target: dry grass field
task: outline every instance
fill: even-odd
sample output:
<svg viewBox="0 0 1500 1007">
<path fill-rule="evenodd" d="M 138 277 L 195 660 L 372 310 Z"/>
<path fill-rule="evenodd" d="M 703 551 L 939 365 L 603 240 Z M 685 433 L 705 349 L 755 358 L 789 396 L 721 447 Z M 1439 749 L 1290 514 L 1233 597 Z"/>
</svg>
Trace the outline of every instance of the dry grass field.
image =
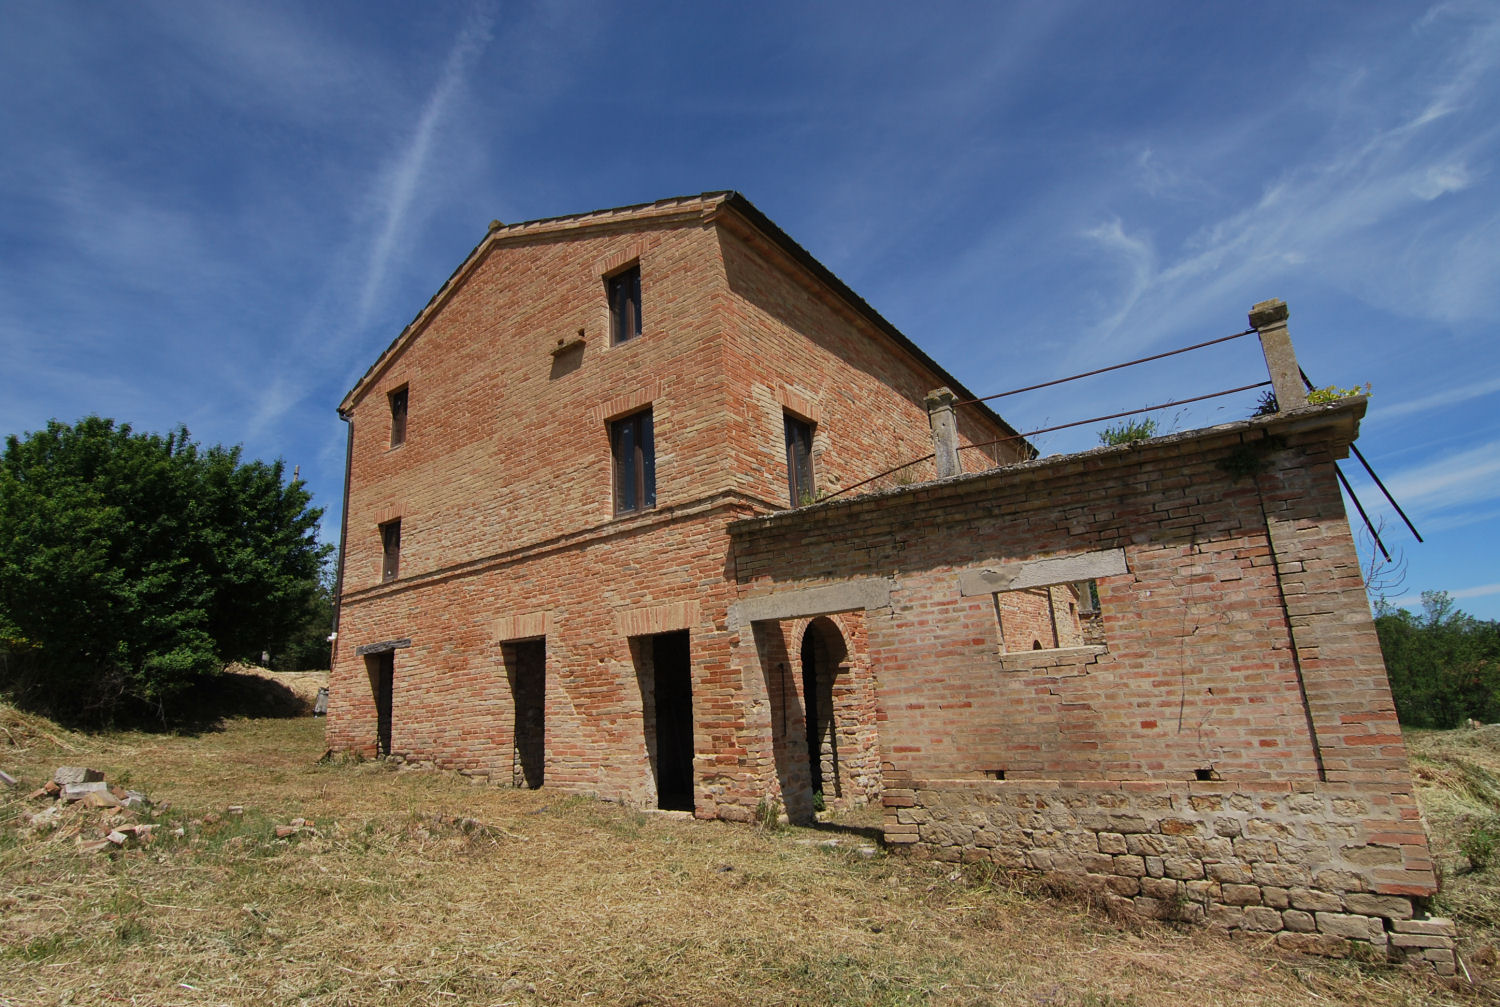
<svg viewBox="0 0 1500 1007">
<path fill-rule="evenodd" d="M 1084 905 L 1026 891 L 1023 882 L 861 852 L 875 817 L 810 829 L 763 829 L 643 813 L 581 797 L 475 786 L 458 775 L 389 769 L 384 763 L 323 762 L 322 722 L 311 718 L 236 719 L 194 737 L 129 733 L 84 737 L 0 705 L 0 766 L 22 782 L 0 795 L 0 1004 L 903 1004 L 942 1005 L 1463 1004 L 1485 999 L 1484 991 L 1383 964 L 1296 958 L 1276 951 L 1264 940 L 1239 940 L 1203 931 L 1113 921 Z M 88 765 L 156 802 L 151 812 L 72 808 L 48 828 L 27 825 L 46 802 L 25 797 L 60 765 Z M 1422 737 L 1415 764 L 1432 767 L 1429 790 L 1465 773 L 1442 738 Z M 79 844 L 111 825 L 153 823 L 152 836 L 92 853 Z M 1492 870 L 1462 875 L 1453 912 L 1487 914 L 1482 881 Z M 1493 955 L 1489 919 L 1468 946 L 1468 959 Z M 1454 807 L 1440 813 L 1450 823 L 1472 812 Z"/>
</svg>

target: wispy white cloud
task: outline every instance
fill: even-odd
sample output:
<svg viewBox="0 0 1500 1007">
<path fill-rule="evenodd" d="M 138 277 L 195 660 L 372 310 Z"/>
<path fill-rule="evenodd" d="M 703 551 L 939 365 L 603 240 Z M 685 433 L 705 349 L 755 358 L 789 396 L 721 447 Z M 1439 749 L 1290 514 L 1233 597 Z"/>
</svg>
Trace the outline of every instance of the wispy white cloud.
<svg viewBox="0 0 1500 1007">
<path fill-rule="evenodd" d="M 1366 422 L 1381 422 L 1456 406 L 1466 402 L 1500 392 L 1500 376 L 1470 383 L 1429 395 L 1396 403 L 1388 408 L 1378 403 L 1372 407 Z"/>
<path fill-rule="evenodd" d="M 1500 497 L 1500 441 L 1492 441 L 1398 473 L 1385 481 L 1392 494 L 1405 505 L 1433 510 L 1446 510 Z"/>
<path fill-rule="evenodd" d="M 1465 599 L 1490 596 L 1491 595 L 1500 594 L 1500 583 L 1490 583 L 1492 584 L 1481 585 L 1460 589 L 1449 592 L 1454 599 Z"/>
<path fill-rule="evenodd" d="M 1157 246 L 1149 259 L 1117 238 L 1137 232 L 1129 214 L 1088 233 L 1107 261 L 1152 262 L 1148 270 L 1133 269 L 1119 281 L 1119 301 L 1133 306 L 1129 311 L 1107 310 L 1086 350 L 1104 342 L 1143 344 L 1159 336 L 1172 319 L 1204 318 L 1214 306 L 1258 296 L 1315 263 L 1316 276 L 1378 307 L 1441 321 L 1473 320 L 1500 311 L 1500 287 L 1494 283 L 1492 264 L 1500 258 L 1500 213 L 1493 206 L 1452 203 L 1474 189 L 1478 175 L 1472 166 L 1495 157 L 1500 129 L 1482 106 L 1500 64 L 1500 13 L 1467 8 L 1461 32 L 1438 17 L 1448 33 L 1430 42 L 1449 49 L 1437 53 L 1411 108 L 1393 101 L 1379 77 L 1356 67 L 1349 71 L 1351 94 L 1343 99 L 1361 112 L 1306 150 L 1288 145 L 1284 167 L 1254 199 L 1201 226 L 1191 238 L 1174 247 Z M 1151 185 L 1190 172 L 1151 150 L 1134 167 Z M 1246 131 L 1241 140 L 1245 147 L 1264 145 L 1264 138 Z"/>
<path fill-rule="evenodd" d="M 382 221 L 370 248 L 365 280 L 359 303 L 359 324 L 368 320 L 384 283 L 388 268 L 416 193 L 427 181 L 432 149 L 439 127 L 463 85 L 468 71 L 490 41 L 494 15 L 490 5 L 484 4 L 476 7 L 456 38 L 437 83 L 424 105 L 411 138 L 387 171 L 375 200 L 382 207 Z"/>
</svg>

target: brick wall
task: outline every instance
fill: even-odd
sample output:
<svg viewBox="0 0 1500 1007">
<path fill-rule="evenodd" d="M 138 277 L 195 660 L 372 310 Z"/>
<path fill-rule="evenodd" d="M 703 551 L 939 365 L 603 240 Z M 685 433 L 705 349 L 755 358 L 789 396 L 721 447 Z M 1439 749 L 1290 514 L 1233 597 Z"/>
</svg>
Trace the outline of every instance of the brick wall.
<svg viewBox="0 0 1500 1007">
<path fill-rule="evenodd" d="M 515 713 L 506 643 L 546 638 L 545 786 L 655 803 L 648 742 L 650 672 L 641 668 L 630 638 L 680 629 L 690 633 L 697 812 L 748 819 L 775 777 L 767 680 L 727 626 L 734 562 L 725 528 L 733 520 L 788 505 L 782 410 L 815 421 L 817 478 L 870 473 L 930 451 L 922 393 L 946 382 L 834 292 L 717 197 L 500 228 L 491 234 L 344 402 L 353 430 L 345 560 L 328 727 L 332 747 L 375 751 L 377 705 L 361 647 L 397 640 L 391 741 L 397 756 L 510 781 L 516 779 Z M 828 742 L 838 750 L 837 790 L 865 799 L 878 794 L 879 758 L 871 717 L 870 667 L 862 654 L 831 682 L 837 716 Z M 653 409 L 657 507 L 636 515 L 614 516 L 608 421 L 647 406 Z M 604 277 L 633 263 L 641 270 L 643 333 L 610 346 Z M 401 520 L 400 577 L 382 584 L 380 524 Z M 391 447 L 388 393 L 404 386 L 409 393 L 405 443 Z M 1003 426 L 975 411 L 966 428 L 971 440 L 1000 436 Z M 753 294 L 738 279 L 753 274 Z"/>
<path fill-rule="evenodd" d="M 840 605 L 826 593 L 841 584 L 881 585 L 865 608 L 892 841 L 945 859 L 986 859 L 1089 876 L 1119 898 L 1193 900 L 1218 923 L 1348 938 L 1357 926 L 1337 915 L 1378 917 L 1384 934 L 1436 887 L 1387 682 L 1333 468 L 1357 430 L 1362 401 L 1009 467 L 986 474 L 742 522 L 732 527 L 743 612 Z M 1102 642 L 1006 654 L 996 613 L 996 595 L 1090 580 L 1098 585 Z M 1117 851 L 1079 812 L 1109 803 L 1141 819 L 1131 835 L 1166 837 L 1161 854 L 1195 860 L 1186 875 L 1133 873 L 1135 850 Z M 1299 881 L 1330 896 L 1308 932 L 1300 907 L 1270 895 L 1226 891 L 1207 871 L 1268 876 L 1261 863 L 1297 868 Z M 1239 833 L 1208 813 L 1218 800 L 1231 801 Z M 770 620 L 754 623 L 756 639 L 775 638 Z M 1276 911 L 1250 914 L 1230 911 L 1250 905 Z"/>
</svg>

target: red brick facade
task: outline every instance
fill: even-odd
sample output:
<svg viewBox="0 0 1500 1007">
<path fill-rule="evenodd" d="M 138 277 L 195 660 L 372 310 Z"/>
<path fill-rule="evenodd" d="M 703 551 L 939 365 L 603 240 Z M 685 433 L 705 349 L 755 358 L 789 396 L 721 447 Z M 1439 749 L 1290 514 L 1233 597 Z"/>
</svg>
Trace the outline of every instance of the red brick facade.
<svg viewBox="0 0 1500 1007">
<path fill-rule="evenodd" d="M 810 425 L 816 489 L 829 492 L 932 451 L 923 397 L 936 386 L 957 384 L 739 196 L 711 195 L 494 229 L 345 400 L 340 410 L 352 427 L 339 621 L 329 712 L 330 745 L 459 769 L 508 783 L 524 777 L 522 749 L 541 750 L 543 785 L 656 805 L 663 772 L 675 773 L 657 716 L 670 718 L 689 734 L 690 805 L 701 815 L 747 819 L 772 785 L 769 714 L 764 682 L 745 682 L 739 635 L 726 626 L 736 582 L 727 524 L 789 506 L 785 417 Z M 874 702 L 867 663 L 844 668 L 828 657 L 828 799 L 878 796 L 879 758 L 871 715 Z M 654 430 L 655 506 L 616 516 L 610 421 L 649 409 Z M 660 661 L 653 636 L 688 633 L 690 699 L 686 707 L 658 706 Z M 612 346 L 607 279 L 639 267 L 641 334 Z M 960 409 L 960 432 L 969 444 L 1014 433 L 982 406 Z M 964 453 L 975 469 L 1023 455 L 1018 443 Z M 405 389 L 404 438 L 392 447 L 392 393 Z M 390 580 L 383 528 L 399 527 L 399 572 Z M 381 717 L 381 663 L 389 662 L 389 703 Z M 544 640 L 542 670 L 527 649 L 517 642 Z"/>
<path fill-rule="evenodd" d="M 802 616 L 859 605 L 875 687 L 888 844 L 939 860 L 992 862 L 1053 872 L 1135 911 L 1276 934 L 1288 948 L 1336 951 L 1351 938 L 1440 959 L 1451 934 L 1412 935 L 1413 902 L 1436 891 L 1434 872 L 1334 470 L 1356 432 L 1363 399 L 1119 447 L 1033 461 L 992 471 L 738 523 L 731 528 L 743 612 L 760 640 L 778 640 L 784 613 Z M 1098 632 L 1056 632 L 1055 613 L 1090 580 L 1098 587 Z M 781 776 L 789 808 L 803 785 L 794 747 Z M 765 678 L 780 676 L 782 647 L 761 646 Z"/>
</svg>

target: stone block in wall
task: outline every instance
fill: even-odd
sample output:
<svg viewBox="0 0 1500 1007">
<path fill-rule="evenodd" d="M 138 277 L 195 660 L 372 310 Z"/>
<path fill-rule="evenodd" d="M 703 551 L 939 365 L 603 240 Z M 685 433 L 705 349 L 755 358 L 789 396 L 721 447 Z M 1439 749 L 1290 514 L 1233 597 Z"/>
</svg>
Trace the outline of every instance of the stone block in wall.
<svg viewBox="0 0 1500 1007">
<path fill-rule="evenodd" d="M 1124 835 L 1106 831 L 1098 833 L 1096 839 L 1099 852 L 1107 854 L 1124 854 L 1128 852 L 1127 844 Z"/>
<path fill-rule="evenodd" d="M 1293 864 L 1264 862 L 1260 862 L 1253 865 L 1252 871 L 1257 884 L 1277 886 L 1289 888 L 1307 886 L 1310 881 L 1310 874 L 1306 869 Z"/>
<path fill-rule="evenodd" d="M 1399 948 L 1452 948 L 1455 944 L 1453 937 L 1436 935 L 1403 933 L 1391 933 L 1388 940 L 1392 946 Z"/>
<path fill-rule="evenodd" d="M 1123 855 L 1114 857 L 1114 872 L 1122 876 L 1138 878 L 1146 876 L 1146 869 L 1144 859 L 1140 857 Z"/>
<path fill-rule="evenodd" d="M 1303 933 L 1311 933 L 1316 932 L 1316 922 L 1314 917 L 1310 912 L 1294 909 L 1287 909 L 1282 912 L 1283 924 L 1285 929 Z"/>
<path fill-rule="evenodd" d="M 1361 893 L 1351 893 L 1344 898 L 1345 906 L 1349 912 L 1372 916 L 1378 916 L 1394 920 L 1406 919 L 1412 917 L 1413 911 L 1410 899 L 1402 896 L 1380 895 Z"/>
<path fill-rule="evenodd" d="M 1392 922 L 1392 928 L 1395 933 L 1418 934 L 1453 937 L 1457 937 L 1457 928 L 1451 919 L 1436 917 L 1430 917 L 1423 919 L 1397 919 Z"/>
<path fill-rule="evenodd" d="M 1250 865 L 1237 862 L 1225 862 L 1223 863 L 1210 863 L 1205 865 L 1206 874 L 1210 878 L 1222 883 L 1249 884 L 1253 882 L 1253 873 Z"/>
<path fill-rule="evenodd" d="M 1245 909 L 1241 929 L 1265 932 L 1277 932 L 1283 929 L 1282 913 L 1274 908 L 1263 906 L 1250 906 Z"/>
<path fill-rule="evenodd" d="M 1326 891 L 1344 893 L 1366 891 L 1368 887 L 1363 877 L 1357 873 L 1341 870 L 1330 869 L 1317 872 L 1313 879 L 1314 887 Z"/>
<path fill-rule="evenodd" d="M 1238 929 L 1242 924 L 1245 911 L 1244 907 L 1220 904 L 1211 904 L 1206 910 L 1206 921 L 1211 925 L 1227 929 Z"/>
<path fill-rule="evenodd" d="M 1169 838 L 1156 834 L 1145 833 L 1141 834 L 1133 834 L 1125 836 L 1128 853 L 1142 856 L 1151 855 L 1160 856 L 1173 851 L 1173 844 Z"/>
<path fill-rule="evenodd" d="M 1164 872 L 1166 877 L 1181 880 L 1193 880 L 1205 878 L 1202 862 L 1194 858 L 1168 857 L 1164 859 Z"/>
<path fill-rule="evenodd" d="M 1160 900 L 1173 900 L 1179 898 L 1182 892 L 1179 882 L 1168 879 L 1147 877 L 1139 880 L 1140 891 L 1142 895 Z"/>
<path fill-rule="evenodd" d="M 1377 938 L 1384 944 L 1384 925 L 1380 919 L 1356 914 L 1349 914 L 1318 912 L 1315 917 L 1319 932 L 1335 936 L 1367 941 Z"/>
<path fill-rule="evenodd" d="M 1257 885 L 1241 884 L 1222 884 L 1222 897 L 1224 902 L 1229 905 L 1242 906 L 1250 906 L 1259 905 L 1261 901 L 1260 889 Z"/>
<path fill-rule="evenodd" d="M 1281 910 L 1287 909 L 1290 904 L 1288 889 L 1279 887 L 1261 885 L 1261 892 L 1262 904 Z"/>
<path fill-rule="evenodd" d="M 1344 909 L 1343 899 L 1340 895 L 1325 891 L 1306 888 L 1291 888 L 1290 893 L 1290 899 L 1293 906 L 1300 910 L 1309 911 L 1340 912 Z"/>
<path fill-rule="evenodd" d="M 1134 896 L 1140 893 L 1140 883 L 1136 878 L 1119 876 L 1114 874 L 1107 874 L 1105 880 L 1106 886 L 1110 892 L 1120 896 Z"/>
</svg>

